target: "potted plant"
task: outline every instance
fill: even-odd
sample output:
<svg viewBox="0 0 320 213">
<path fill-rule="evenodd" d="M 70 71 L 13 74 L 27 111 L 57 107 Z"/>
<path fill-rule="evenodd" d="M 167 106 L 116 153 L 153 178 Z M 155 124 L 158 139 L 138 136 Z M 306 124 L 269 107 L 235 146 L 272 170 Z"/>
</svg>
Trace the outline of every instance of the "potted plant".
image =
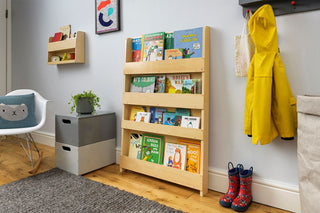
<svg viewBox="0 0 320 213">
<path fill-rule="evenodd" d="M 71 97 L 71 101 L 67 104 L 71 104 L 71 112 L 72 114 L 75 110 L 79 115 L 82 114 L 90 114 L 95 111 L 96 111 L 96 107 L 101 108 L 100 103 L 99 105 L 100 98 L 90 90 L 88 91 L 84 91 L 81 93 L 74 95 Z"/>
</svg>

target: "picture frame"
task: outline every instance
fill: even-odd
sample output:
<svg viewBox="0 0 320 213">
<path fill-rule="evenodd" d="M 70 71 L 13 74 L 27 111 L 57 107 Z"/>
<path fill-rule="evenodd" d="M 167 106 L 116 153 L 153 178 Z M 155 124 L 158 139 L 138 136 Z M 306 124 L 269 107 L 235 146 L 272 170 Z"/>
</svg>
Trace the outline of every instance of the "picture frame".
<svg viewBox="0 0 320 213">
<path fill-rule="evenodd" d="M 95 26 L 96 34 L 100 34 L 112 32 L 121 30 L 120 29 L 120 0 L 95 0 Z"/>
</svg>

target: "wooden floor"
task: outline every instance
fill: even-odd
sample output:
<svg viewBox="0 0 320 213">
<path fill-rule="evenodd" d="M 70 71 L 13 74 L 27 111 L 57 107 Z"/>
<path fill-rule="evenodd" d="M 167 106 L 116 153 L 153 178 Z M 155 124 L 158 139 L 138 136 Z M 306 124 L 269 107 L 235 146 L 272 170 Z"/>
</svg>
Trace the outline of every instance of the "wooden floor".
<svg viewBox="0 0 320 213">
<path fill-rule="evenodd" d="M 169 206 L 186 212 L 194 212 L 198 213 L 202 212 L 219 213 L 236 212 L 231 209 L 221 207 L 218 202 L 220 197 L 223 194 L 209 190 L 209 193 L 204 197 L 200 197 L 198 191 L 163 181 L 150 177 L 138 174 L 130 171 L 126 171 L 120 174 L 119 169 L 119 165 L 115 164 L 87 174 L 84 177 L 122 189 Z M 17 139 L 10 137 L 1 142 L 0 143 L 0 185 L 4 184 L 30 176 L 28 172 L 30 168 L 30 163 L 22 149 L 19 145 L 19 143 L 6 143 L 9 141 L 16 141 Z M 54 148 L 42 144 L 38 144 L 38 148 L 44 152 L 44 155 L 40 167 L 39 172 L 43 172 L 55 167 L 54 166 Z M 281 213 L 288 212 L 282 210 L 263 205 L 254 202 L 246 212 L 251 213 Z"/>
</svg>

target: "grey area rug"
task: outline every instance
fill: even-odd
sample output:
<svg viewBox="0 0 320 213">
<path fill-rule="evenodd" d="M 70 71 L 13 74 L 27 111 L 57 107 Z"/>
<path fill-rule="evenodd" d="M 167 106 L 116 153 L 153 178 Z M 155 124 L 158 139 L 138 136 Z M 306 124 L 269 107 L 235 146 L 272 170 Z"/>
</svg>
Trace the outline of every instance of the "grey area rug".
<svg viewBox="0 0 320 213">
<path fill-rule="evenodd" d="M 93 181 L 81 176 L 77 176 L 56 168 L 46 172 L 7 184 L 0 187 L 0 212 L 68 212 L 181 212 L 159 203 L 107 185 Z"/>
</svg>

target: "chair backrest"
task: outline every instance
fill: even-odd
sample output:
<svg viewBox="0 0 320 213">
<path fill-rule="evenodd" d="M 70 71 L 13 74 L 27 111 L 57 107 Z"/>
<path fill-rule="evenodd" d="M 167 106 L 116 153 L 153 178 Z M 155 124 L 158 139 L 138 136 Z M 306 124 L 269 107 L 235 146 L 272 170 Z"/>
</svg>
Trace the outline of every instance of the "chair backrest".
<svg viewBox="0 0 320 213">
<path fill-rule="evenodd" d="M 34 93 L 35 97 L 35 113 L 36 121 L 38 125 L 41 123 L 43 125 L 45 121 L 46 117 L 46 107 L 48 100 L 44 99 L 39 93 L 33 90 L 29 89 L 18 89 L 20 90 L 15 90 L 6 94 L 6 96 L 13 95 L 22 95 Z"/>
</svg>

